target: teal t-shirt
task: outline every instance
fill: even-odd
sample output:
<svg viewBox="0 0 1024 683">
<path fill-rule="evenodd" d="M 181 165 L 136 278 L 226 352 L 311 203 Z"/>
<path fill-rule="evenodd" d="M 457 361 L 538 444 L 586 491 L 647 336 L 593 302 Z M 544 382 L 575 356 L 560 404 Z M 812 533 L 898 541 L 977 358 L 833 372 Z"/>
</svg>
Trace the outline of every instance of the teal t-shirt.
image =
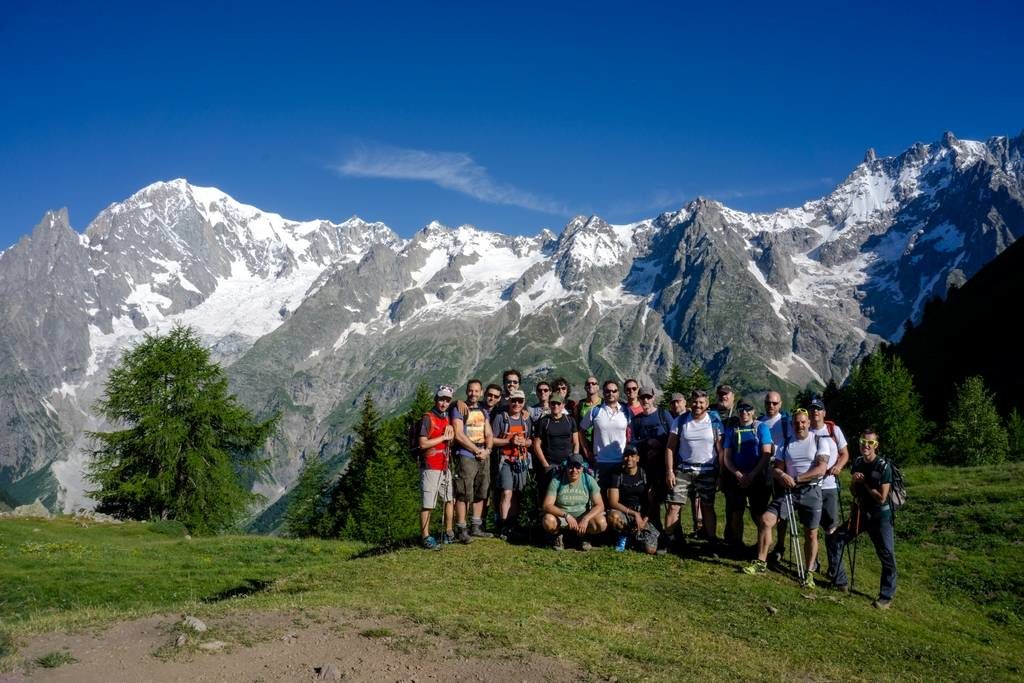
<svg viewBox="0 0 1024 683">
<path fill-rule="evenodd" d="M 555 505 L 564 510 L 575 518 L 578 518 L 587 512 L 591 505 L 591 500 L 593 495 L 600 492 L 599 486 L 593 477 L 584 472 L 578 482 L 571 483 L 558 477 L 552 479 L 547 494 L 555 496 Z"/>
</svg>

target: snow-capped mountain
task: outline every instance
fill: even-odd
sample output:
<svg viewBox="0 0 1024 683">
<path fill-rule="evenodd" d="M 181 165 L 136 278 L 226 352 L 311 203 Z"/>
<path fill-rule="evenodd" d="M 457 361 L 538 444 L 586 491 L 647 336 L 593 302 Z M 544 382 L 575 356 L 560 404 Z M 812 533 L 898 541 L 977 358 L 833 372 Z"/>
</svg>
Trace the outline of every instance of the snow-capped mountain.
<svg viewBox="0 0 1024 683">
<path fill-rule="evenodd" d="M 270 446 L 274 475 L 260 489 L 272 499 L 291 486 L 304 458 L 341 455 L 359 397 L 370 390 L 386 409 L 396 406 L 420 380 L 464 382 L 470 375 L 491 379 L 511 365 L 537 377 L 554 370 L 576 380 L 590 373 L 658 382 L 672 361 L 701 363 L 711 374 L 752 390 L 838 380 L 881 339 L 896 339 L 928 300 L 963 282 L 1024 232 L 1023 136 L 971 143 L 947 134 L 940 143 L 915 145 L 897 157 L 877 159 L 872 151 L 831 194 L 797 208 L 750 215 L 701 198 L 677 211 L 629 225 L 612 225 L 595 216 L 573 218 L 557 236 L 547 230 L 529 239 L 431 223 L 406 242 L 381 223 L 290 220 L 238 203 L 217 189 L 193 187 L 182 180 L 155 184 L 104 210 L 81 235 L 71 229 L 65 212 L 49 213 L 31 235 L 0 255 L 0 317 L 7 331 L 0 340 L 0 375 L 10 389 L 0 400 L 0 414 L 9 428 L 0 435 L 0 486 L 53 472 L 65 508 L 82 502 L 83 430 L 99 427 L 89 408 L 121 351 L 143 334 L 181 322 L 194 326 L 226 366 L 239 399 L 259 413 L 283 412 L 282 431 Z"/>
</svg>

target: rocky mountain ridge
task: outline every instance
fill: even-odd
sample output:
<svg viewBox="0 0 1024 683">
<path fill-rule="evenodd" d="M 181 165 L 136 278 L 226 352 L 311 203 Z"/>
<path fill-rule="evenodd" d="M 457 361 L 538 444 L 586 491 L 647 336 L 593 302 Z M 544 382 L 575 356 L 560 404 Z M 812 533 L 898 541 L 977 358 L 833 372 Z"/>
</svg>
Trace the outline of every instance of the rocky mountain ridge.
<svg viewBox="0 0 1024 683">
<path fill-rule="evenodd" d="M 121 351 L 146 331 L 165 330 L 176 321 L 194 326 L 228 370 L 233 389 L 255 412 L 283 412 L 283 431 L 271 446 L 273 478 L 257 487 L 272 500 L 288 489 L 306 457 L 342 458 L 358 397 L 371 390 L 386 410 L 399 404 L 417 382 L 497 376 L 503 366 L 515 365 L 532 377 L 556 370 L 574 379 L 593 372 L 657 382 L 673 361 L 694 362 L 749 389 L 837 381 L 881 339 L 895 340 L 928 300 L 965 281 L 1024 232 L 1023 136 L 964 142 L 948 134 L 938 144 L 916 144 L 897 157 L 877 158 L 872 151 L 831 194 L 797 208 L 762 214 L 743 213 L 702 197 L 673 212 L 628 225 L 611 225 L 597 216 L 572 218 L 560 233 L 518 237 L 432 223 L 406 241 L 382 224 L 362 221 L 290 221 L 181 180 L 153 184 L 105 210 L 80 235 L 70 228 L 66 212 L 50 212 L 30 235 L 0 255 L 0 318 L 8 331 L 0 341 L 0 376 L 8 390 L 0 401 L 0 417 L 9 428 L 0 437 L 0 487 L 49 467 L 58 483 L 60 503 L 69 510 L 83 501 L 84 430 L 100 427 L 89 408 Z"/>
</svg>

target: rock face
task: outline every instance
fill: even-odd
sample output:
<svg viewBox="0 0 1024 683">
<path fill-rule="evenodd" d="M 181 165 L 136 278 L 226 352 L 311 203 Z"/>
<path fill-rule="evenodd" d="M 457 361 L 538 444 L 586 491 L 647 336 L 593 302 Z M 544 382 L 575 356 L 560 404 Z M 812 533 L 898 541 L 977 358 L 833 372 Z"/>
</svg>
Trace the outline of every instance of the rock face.
<svg viewBox="0 0 1024 683">
<path fill-rule="evenodd" d="M 515 366 L 534 378 L 553 371 L 575 379 L 591 373 L 657 382 L 673 361 L 701 363 L 712 374 L 751 389 L 842 380 L 853 363 L 882 339 L 897 340 L 907 320 L 917 320 L 926 302 L 970 277 L 1024 232 L 1023 136 L 972 143 L 947 135 L 939 144 L 916 144 L 898 157 L 878 158 L 871 152 L 830 195 L 799 207 L 766 214 L 744 214 L 707 199 L 632 225 L 611 225 L 597 216 L 572 218 L 559 236 L 515 237 L 432 223 L 405 242 L 383 225 L 360 220 L 293 222 L 239 203 L 215 189 L 194 187 L 181 180 L 155 184 L 104 210 L 80 236 L 71 229 L 65 212 L 49 213 L 32 233 L 0 257 L 0 373 L 6 390 L 0 400 L 0 487 L 49 468 L 60 484 L 66 510 L 83 504 L 84 431 L 102 426 L 89 409 L 124 347 L 177 321 L 194 326 L 229 372 L 233 390 L 256 414 L 283 413 L 282 431 L 267 448 L 273 462 L 271 479 L 255 486 L 273 501 L 291 485 L 305 457 L 342 458 L 359 398 L 371 391 L 386 411 L 397 406 L 418 383 L 497 377 L 504 367 Z"/>
</svg>

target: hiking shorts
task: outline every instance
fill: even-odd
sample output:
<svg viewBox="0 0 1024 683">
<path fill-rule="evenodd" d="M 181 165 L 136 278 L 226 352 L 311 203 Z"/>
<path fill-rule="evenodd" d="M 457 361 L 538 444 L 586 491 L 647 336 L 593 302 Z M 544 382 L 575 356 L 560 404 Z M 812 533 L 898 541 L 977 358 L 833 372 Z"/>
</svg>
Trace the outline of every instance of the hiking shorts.
<svg viewBox="0 0 1024 683">
<path fill-rule="evenodd" d="M 435 509 L 438 498 L 444 503 L 453 501 L 452 477 L 449 468 L 439 470 L 421 469 L 422 509 Z"/>
<path fill-rule="evenodd" d="M 821 489 L 822 503 L 822 510 L 820 526 L 828 532 L 838 527 L 841 523 L 839 504 L 839 488 L 832 488 L 830 489 Z"/>
<path fill-rule="evenodd" d="M 793 499 L 793 507 L 802 526 L 808 529 L 816 529 L 820 526 L 822 511 L 821 489 L 817 486 L 809 486 L 805 486 L 793 489 L 792 495 Z M 769 505 L 766 511 L 771 513 L 781 520 L 789 520 L 788 507 L 785 502 L 786 496 L 783 494 L 775 498 Z"/>
<path fill-rule="evenodd" d="M 746 488 L 741 488 L 730 472 L 722 477 L 722 489 L 726 499 L 726 515 L 732 514 L 737 511 L 741 512 L 748 506 L 752 516 L 757 520 L 764 513 L 771 501 L 771 488 L 763 478 L 759 478 Z"/>
<path fill-rule="evenodd" d="M 520 492 L 524 491 L 526 487 L 528 468 L 527 463 L 523 461 L 519 461 L 514 463 L 502 458 L 498 468 L 497 487 L 501 490 L 508 490 Z"/>
<path fill-rule="evenodd" d="M 475 501 L 486 500 L 490 483 L 490 464 L 485 460 L 478 460 L 474 457 L 468 458 L 460 455 L 454 482 L 454 494 L 457 501 L 470 503 Z"/>
<path fill-rule="evenodd" d="M 597 478 L 599 486 L 603 494 L 611 485 L 615 477 L 621 470 L 621 462 L 597 462 Z"/>
<path fill-rule="evenodd" d="M 702 501 L 709 504 L 713 504 L 717 485 L 717 472 L 713 469 L 700 470 L 680 469 L 675 469 L 676 482 L 675 487 L 666 494 L 666 502 L 675 505 L 684 505 L 688 503 L 691 491 Z"/>
</svg>

